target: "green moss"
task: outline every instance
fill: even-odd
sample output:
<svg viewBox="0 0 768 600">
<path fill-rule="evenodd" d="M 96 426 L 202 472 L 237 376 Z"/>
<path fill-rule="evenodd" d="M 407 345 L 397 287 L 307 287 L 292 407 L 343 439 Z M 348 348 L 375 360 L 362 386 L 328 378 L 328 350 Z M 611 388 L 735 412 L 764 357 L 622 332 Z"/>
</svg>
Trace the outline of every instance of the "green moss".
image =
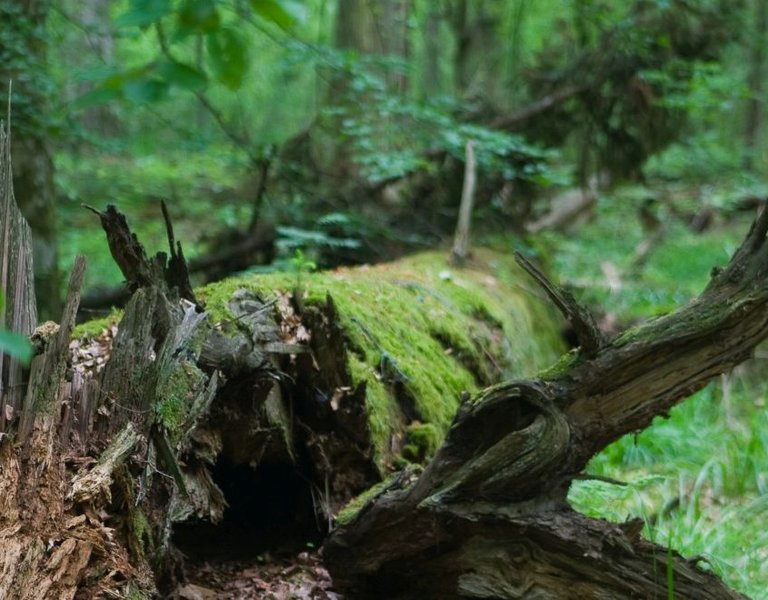
<svg viewBox="0 0 768 600">
<path fill-rule="evenodd" d="M 126 600 L 148 600 L 152 597 L 148 592 L 143 591 L 136 583 L 131 582 L 126 589 L 125 595 L 122 597 Z"/>
<path fill-rule="evenodd" d="M 577 350 L 574 350 L 568 353 L 563 354 L 557 362 L 538 373 L 537 377 L 543 379 L 552 381 L 557 379 L 566 373 L 578 359 L 579 355 Z"/>
<path fill-rule="evenodd" d="M 186 362 L 177 363 L 169 375 L 161 377 L 156 393 L 158 400 L 154 407 L 156 421 L 163 426 L 169 432 L 172 443 L 181 434 L 185 424 L 191 416 L 190 411 L 192 403 L 198 392 L 198 387 L 206 381 L 205 375 L 196 367 Z"/>
<path fill-rule="evenodd" d="M 72 339 L 91 338 L 95 338 L 101 335 L 103 331 L 108 329 L 112 326 L 118 324 L 122 318 L 123 314 L 123 309 L 113 309 L 108 316 L 90 321 L 80 324 L 75 327 L 72 335 Z"/>
<path fill-rule="evenodd" d="M 453 419 L 462 391 L 473 393 L 495 381 L 531 375 L 555 361 L 563 349 L 559 333 L 561 320 L 540 296 L 530 292 L 534 285 L 510 255 L 477 248 L 470 264 L 461 270 L 449 266 L 446 252 L 429 252 L 388 264 L 304 275 L 302 281 L 304 304 L 324 307 L 328 295 L 333 297 L 349 348 L 348 368 L 354 387 L 365 383 L 365 399 L 376 462 L 383 473 L 390 469 L 407 432 L 410 421 L 430 426 L 429 447 L 438 445 Z M 245 289 L 267 301 L 293 290 L 297 281 L 294 274 L 260 274 L 228 279 L 197 290 L 213 322 L 237 332 L 239 325 L 228 304 L 237 290 Z M 163 401 L 157 406 L 158 419 L 173 432 L 183 415 L 191 383 L 183 372 L 177 372 L 158 395 Z M 422 440 L 408 451 L 418 457 L 429 454 Z"/>
<path fill-rule="evenodd" d="M 342 525 L 346 524 L 352 521 L 355 516 L 368 502 L 389 486 L 394 479 L 398 477 L 399 473 L 393 473 L 388 478 L 373 486 L 364 492 L 352 499 L 339 513 L 336 518 L 337 524 Z"/>
<path fill-rule="evenodd" d="M 136 547 L 142 556 L 146 554 L 147 546 L 152 544 L 151 531 L 150 525 L 146 517 L 140 508 L 135 508 L 131 513 L 131 532 L 136 542 Z"/>
<path fill-rule="evenodd" d="M 358 385 L 362 382 L 365 386 L 366 396 L 365 401 L 368 418 L 368 423 L 375 454 L 374 458 L 377 465 L 383 470 L 387 467 L 390 457 L 386 449 L 390 447 L 390 441 L 402 426 L 401 419 L 395 400 L 387 391 L 383 384 L 376 378 L 374 368 L 357 358 L 353 353 L 348 358 L 348 365 L 352 380 Z"/>
<path fill-rule="evenodd" d="M 430 459 L 436 451 L 442 438 L 441 432 L 431 423 L 418 423 L 410 425 L 407 429 L 406 440 L 402 453 L 404 457 L 413 462 L 423 463 Z"/>
</svg>

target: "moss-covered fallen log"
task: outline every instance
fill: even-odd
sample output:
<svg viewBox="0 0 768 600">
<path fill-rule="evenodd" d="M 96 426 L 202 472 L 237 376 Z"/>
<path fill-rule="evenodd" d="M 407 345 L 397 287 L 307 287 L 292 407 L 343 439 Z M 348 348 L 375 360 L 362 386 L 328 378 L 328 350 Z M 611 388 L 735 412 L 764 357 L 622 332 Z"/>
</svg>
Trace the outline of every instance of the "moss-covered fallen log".
<svg viewBox="0 0 768 600">
<path fill-rule="evenodd" d="M 249 552 L 296 547 L 323 539 L 340 508 L 354 496 L 409 463 L 425 463 L 440 444 L 462 398 L 500 379 L 532 372 L 551 362 L 560 350 L 560 320 L 523 278 L 524 274 L 509 256 L 479 250 L 472 264 L 461 270 L 450 269 L 446 254 L 425 254 L 393 264 L 316 274 L 256 275 L 210 285 L 180 298 L 177 286 L 169 284 L 166 256 L 147 257 L 118 215 L 106 213 L 108 226 L 127 229 L 109 236 L 130 254 L 117 260 L 135 291 L 124 313 L 102 322 L 58 329 L 37 359 L 48 383 L 35 389 L 45 397 L 22 412 L 30 435 L 22 437 L 17 417 L 4 438 L 0 487 L 8 491 L 0 529 L 0 572 L 14 574 L 5 579 L 7 598 L 36 598 L 42 588 L 49 597 L 166 593 L 183 577 L 183 553 L 194 556 L 220 546 Z M 12 551 L 18 545 L 41 550 L 34 555 Z M 52 360 L 69 346 L 64 362 Z M 54 548 L 67 548 L 66 563 Z"/>
</svg>

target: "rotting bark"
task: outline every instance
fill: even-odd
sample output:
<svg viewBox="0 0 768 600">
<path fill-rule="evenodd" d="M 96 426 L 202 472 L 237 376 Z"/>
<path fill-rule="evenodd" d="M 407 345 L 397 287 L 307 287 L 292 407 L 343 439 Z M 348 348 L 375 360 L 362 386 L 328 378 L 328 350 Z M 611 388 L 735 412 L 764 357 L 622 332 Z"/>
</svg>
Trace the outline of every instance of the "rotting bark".
<svg viewBox="0 0 768 600">
<path fill-rule="evenodd" d="M 440 449 L 419 479 L 387 489 L 365 505 L 354 519 L 340 526 L 326 541 L 324 557 L 336 584 L 355 598 L 562 598 L 571 597 L 634 598 L 663 597 L 668 591 L 668 569 L 672 570 L 675 598 L 737 598 L 743 596 L 726 588 L 716 577 L 676 553 L 641 539 L 636 521 L 618 525 L 585 517 L 572 511 L 565 500 L 571 480 L 582 478 L 589 458 L 622 435 L 647 428 L 654 416 L 666 414 L 672 406 L 750 356 L 755 346 L 768 336 L 768 211 L 762 212 L 726 268 L 717 270 L 701 296 L 682 309 L 630 331 L 607 343 L 598 337 L 571 299 L 561 297 L 558 305 L 567 316 L 582 322 L 582 344 L 592 349 L 571 355 L 568 362 L 534 380 L 509 382 L 492 387 L 462 405 Z"/>
</svg>

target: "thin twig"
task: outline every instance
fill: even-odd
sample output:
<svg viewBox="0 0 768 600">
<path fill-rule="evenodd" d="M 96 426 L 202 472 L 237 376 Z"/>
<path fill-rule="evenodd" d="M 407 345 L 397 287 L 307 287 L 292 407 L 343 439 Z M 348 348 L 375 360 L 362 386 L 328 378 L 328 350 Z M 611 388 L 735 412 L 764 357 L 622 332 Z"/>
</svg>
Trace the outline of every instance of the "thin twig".
<svg viewBox="0 0 768 600">
<path fill-rule="evenodd" d="M 451 258 L 452 262 L 458 266 L 464 265 L 470 254 L 470 236 L 471 216 L 474 202 L 477 174 L 477 168 L 474 148 L 475 144 L 474 140 L 468 140 L 465 149 L 466 158 L 465 163 L 465 173 L 459 212 Z"/>
</svg>

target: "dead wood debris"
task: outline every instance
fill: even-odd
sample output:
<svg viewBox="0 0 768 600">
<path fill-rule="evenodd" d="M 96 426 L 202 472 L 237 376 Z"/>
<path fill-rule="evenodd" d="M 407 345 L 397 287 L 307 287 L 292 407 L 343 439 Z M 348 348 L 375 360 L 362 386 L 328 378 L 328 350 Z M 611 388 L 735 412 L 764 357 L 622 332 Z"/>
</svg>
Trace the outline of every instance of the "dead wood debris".
<svg viewBox="0 0 768 600">
<path fill-rule="evenodd" d="M 275 558 L 265 555 L 261 561 L 242 561 L 187 563 L 187 583 L 178 587 L 170 597 L 174 600 L 323 600 L 343 600 L 342 596 L 332 590 L 331 578 L 322 563 L 322 559 L 319 552 L 303 552 L 292 558 Z"/>
</svg>

